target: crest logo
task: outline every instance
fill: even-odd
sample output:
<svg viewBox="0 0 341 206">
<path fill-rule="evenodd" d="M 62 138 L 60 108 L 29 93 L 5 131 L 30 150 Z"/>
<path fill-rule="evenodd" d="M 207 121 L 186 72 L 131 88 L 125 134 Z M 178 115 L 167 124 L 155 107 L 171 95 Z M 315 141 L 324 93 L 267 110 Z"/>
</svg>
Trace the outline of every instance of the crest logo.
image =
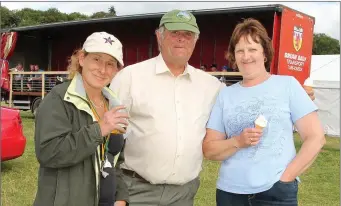
<svg viewBox="0 0 341 206">
<path fill-rule="evenodd" d="M 185 11 L 180 11 L 176 16 L 180 19 L 188 21 L 191 20 L 191 17 L 189 13 Z"/>
<path fill-rule="evenodd" d="M 293 45 L 295 50 L 298 51 L 301 49 L 303 40 L 303 28 L 298 26 L 294 26 L 293 39 Z"/>
</svg>

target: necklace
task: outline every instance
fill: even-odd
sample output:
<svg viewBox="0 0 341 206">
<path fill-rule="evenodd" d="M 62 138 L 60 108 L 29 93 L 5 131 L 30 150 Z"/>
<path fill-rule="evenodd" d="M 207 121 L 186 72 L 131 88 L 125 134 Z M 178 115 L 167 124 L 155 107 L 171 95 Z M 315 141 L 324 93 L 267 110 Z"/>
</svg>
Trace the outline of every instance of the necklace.
<svg viewBox="0 0 341 206">
<path fill-rule="evenodd" d="M 110 137 L 110 134 L 105 137 L 103 137 L 103 143 L 99 146 L 101 146 L 101 149 L 99 155 L 100 156 L 96 156 L 101 160 L 100 167 L 102 172 L 103 173 L 101 174 L 106 176 L 103 170 L 103 167 L 106 159 L 107 162 L 107 154 L 106 156 L 108 149 L 108 141 Z M 92 106 L 95 106 L 96 107 L 87 95 L 87 99 L 90 100 L 90 107 L 98 122 L 102 120 L 101 119 L 95 108 Z M 105 102 L 105 112 L 108 111 L 109 107 L 108 103 L 102 95 L 103 101 L 103 106 Z M 98 153 L 96 154 L 98 155 Z"/>
<path fill-rule="evenodd" d="M 97 108 L 103 108 L 104 104 L 103 101 L 99 106 L 95 104 L 92 100 L 90 100 L 93 106 Z"/>
<path fill-rule="evenodd" d="M 94 103 L 89 97 L 89 99 L 92 105 L 96 108 L 103 108 L 104 104 L 103 97 L 102 95 L 102 101 L 100 105 L 99 106 Z"/>
</svg>

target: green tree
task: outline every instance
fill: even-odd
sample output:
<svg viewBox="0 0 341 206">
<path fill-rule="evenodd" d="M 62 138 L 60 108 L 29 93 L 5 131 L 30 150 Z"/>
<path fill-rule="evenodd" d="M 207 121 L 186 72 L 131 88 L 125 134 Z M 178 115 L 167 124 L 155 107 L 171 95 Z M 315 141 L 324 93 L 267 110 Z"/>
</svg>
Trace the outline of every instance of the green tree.
<svg viewBox="0 0 341 206">
<path fill-rule="evenodd" d="M 68 21 L 82 20 L 90 18 L 86 15 L 82 14 L 78 12 L 72 12 L 74 13 L 70 13 L 68 16 Z"/>
<path fill-rule="evenodd" d="M 323 33 L 316 33 L 318 34 L 314 34 L 313 43 L 313 55 L 319 55 L 336 54 L 340 54 L 340 44 L 339 40 L 332 38 L 329 36 Z"/>
<path fill-rule="evenodd" d="M 96 12 L 91 15 L 90 18 L 102 18 L 107 17 L 107 13 L 102 11 L 100 12 Z"/>
<path fill-rule="evenodd" d="M 115 7 L 113 6 L 112 5 L 109 9 L 109 11 L 108 15 L 111 16 L 117 16 L 116 13 Z"/>
<path fill-rule="evenodd" d="M 20 18 L 14 14 L 14 12 L 5 7 L 1 6 L 0 5 L 0 9 L 1 25 L 0 23 L 1 28 L 6 28 L 19 26 L 20 22 Z"/>
<path fill-rule="evenodd" d="M 61 13 L 58 9 L 54 8 L 51 8 L 46 11 L 45 11 L 43 16 L 40 21 L 40 23 L 46 23 L 61 22 L 68 21 L 68 19 L 67 14 L 63 13 Z"/>
<path fill-rule="evenodd" d="M 108 9 L 108 13 L 103 11 L 97 12 L 94 13 L 90 16 L 85 15 L 78 12 L 75 12 L 68 14 L 60 12 L 57 8 L 50 8 L 46 11 L 36 10 L 29 8 L 24 8 L 20 10 L 10 10 L 6 7 L 0 6 L 1 25 L 0 23 L 1 29 L 23 26 L 28 26 L 35 25 L 52 23 L 57 22 L 62 22 L 78 20 L 82 20 L 92 18 L 101 18 L 113 16 L 116 16 L 116 11 L 114 6 L 112 6 Z"/>
<path fill-rule="evenodd" d="M 103 11 L 93 13 L 90 17 L 91 18 L 102 18 L 116 16 L 116 11 L 114 6 L 112 6 L 108 9 L 108 13 L 107 13 Z"/>
<path fill-rule="evenodd" d="M 14 11 L 15 15 L 20 19 L 20 23 L 19 26 L 25 26 L 36 25 L 41 23 L 41 20 L 40 20 L 43 16 L 43 11 L 36 10 L 28 8 L 26 8 L 16 11 Z"/>
</svg>

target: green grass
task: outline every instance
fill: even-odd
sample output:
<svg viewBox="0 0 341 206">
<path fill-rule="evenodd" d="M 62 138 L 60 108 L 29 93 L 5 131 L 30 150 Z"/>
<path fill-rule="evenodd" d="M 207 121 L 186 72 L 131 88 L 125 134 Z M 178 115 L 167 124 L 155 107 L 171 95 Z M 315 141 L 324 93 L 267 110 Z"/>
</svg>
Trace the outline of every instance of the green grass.
<svg viewBox="0 0 341 206">
<path fill-rule="evenodd" d="M 30 111 L 25 112 L 21 112 L 21 115 L 23 123 L 24 134 L 27 139 L 27 143 L 23 157 L 1 163 L 1 205 L 8 206 L 32 206 L 33 201 L 36 193 L 38 164 L 35 157 L 34 144 L 34 118 Z"/>
<path fill-rule="evenodd" d="M 301 184 L 299 184 L 299 191 L 298 198 L 300 206 L 340 206 L 340 138 L 327 137 L 327 142 L 323 149 L 314 163 L 304 174 L 300 176 Z M 215 189 L 216 179 L 219 169 L 219 162 L 204 161 L 203 170 L 201 174 L 201 186 L 197 194 L 196 199 L 195 206 L 215 206 Z M 295 135 L 295 143 L 297 151 L 298 151 L 302 143 L 296 133 Z"/>
<path fill-rule="evenodd" d="M 316 161 L 312 166 L 301 178 L 302 183 L 299 187 L 299 206 L 340 206 L 340 200 L 340 138 L 335 138 L 327 137 L 327 143 L 320 154 Z M 27 138 L 27 144 L 25 152 L 23 156 L 17 159 L 1 163 L 1 205 L 8 206 L 31 206 L 34 199 L 37 187 L 37 179 L 38 165 L 35 158 L 33 137 L 34 133 L 34 118 L 30 112 L 21 112 L 24 128 L 24 133 Z M 195 206 L 215 206 L 215 188 L 216 180 L 219 168 L 219 162 L 204 161 L 203 168 L 201 175 L 201 186 L 196 197 Z M 295 141 L 298 150 L 301 145 L 300 139 L 296 136 Z"/>
</svg>

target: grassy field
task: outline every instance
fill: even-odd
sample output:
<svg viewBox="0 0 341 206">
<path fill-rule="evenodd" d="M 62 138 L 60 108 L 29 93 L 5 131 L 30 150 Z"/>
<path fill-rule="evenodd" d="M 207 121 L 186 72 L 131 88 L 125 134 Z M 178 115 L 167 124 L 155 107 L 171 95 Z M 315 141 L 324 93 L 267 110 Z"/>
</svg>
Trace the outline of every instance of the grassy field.
<svg viewBox="0 0 341 206">
<path fill-rule="evenodd" d="M 314 164 L 301 178 L 302 183 L 299 189 L 299 206 L 340 206 L 340 138 L 328 138 L 326 145 Z M 1 164 L 1 205 L 6 206 L 31 206 L 36 193 L 37 175 L 38 164 L 35 158 L 33 137 L 34 131 L 34 119 L 30 112 L 21 112 L 24 126 L 24 133 L 28 140 L 26 150 L 23 156 L 17 159 L 11 161 L 5 162 Z M 215 183 L 219 167 L 219 163 L 205 160 L 203 172 L 201 174 L 201 186 L 196 197 L 195 206 L 215 206 Z M 301 144 L 300 140 L 296 137 L 296 145 L 298 149 Z"/>
</svg>

